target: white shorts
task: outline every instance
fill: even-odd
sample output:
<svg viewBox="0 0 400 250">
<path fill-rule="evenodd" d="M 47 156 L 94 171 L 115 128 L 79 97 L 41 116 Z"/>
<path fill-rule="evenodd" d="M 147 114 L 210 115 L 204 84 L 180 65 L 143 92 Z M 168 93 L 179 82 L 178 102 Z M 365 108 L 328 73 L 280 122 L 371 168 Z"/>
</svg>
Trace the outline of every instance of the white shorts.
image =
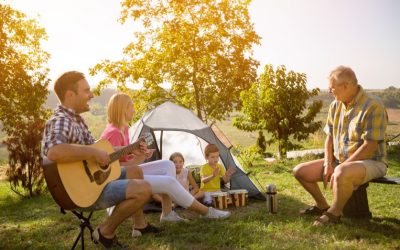
<svg viewBox="0 0 400 250">
<path fill-rule="evenodd" d="M 362 183 L 363 184 L 368 182 L 373 179 L 382 177 L 386 175 L 387 171 L 387 166 L 383 162 L 372 160 L 361 160 L 359 161 L 353 161 L 355 162 L 364 165 L 364 166 L 366 170 L 366 174 Z"/>
</svg>

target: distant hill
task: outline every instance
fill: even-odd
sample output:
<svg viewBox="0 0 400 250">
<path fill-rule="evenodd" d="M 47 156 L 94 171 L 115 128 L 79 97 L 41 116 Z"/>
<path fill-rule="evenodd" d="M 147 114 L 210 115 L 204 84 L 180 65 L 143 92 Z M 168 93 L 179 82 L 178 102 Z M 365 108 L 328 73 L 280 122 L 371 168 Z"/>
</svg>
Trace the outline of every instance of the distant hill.
<svg viewBox="0 0 400 250">
<path fill-rule="evenodd" d="M 98 103 L 100 106 L 105 107 L 107 104 L 110 98 L 116 91 L 115 89 L 104 89 L 103 91 L 102 89 L 100 96 L 95 96 L 91 101 L 91 103 Z M 48 108 L 54 109 L 57 105 L 59 102 L 59 101 L 54 91 L 50 89 L 45 106 Z"/>
<path fill-rule="evenodd" d="M 400 108 L 400 88 L 390 87 L 388 88 L 383 90 L 369 89 L 364 90 L 371 95 L 381 100 L 387 108 L 393 108 L 397 109 Z M 311 97 L 309 101 L 317 100 L 321 100 L 325 103 L 324 104 L 328 103 L 328 104 L 332 102 L 334 99 L 331 93 L 328 92 L 328 90 L 321 90 L 318 95 L 319 96 Z"/>
</svg>

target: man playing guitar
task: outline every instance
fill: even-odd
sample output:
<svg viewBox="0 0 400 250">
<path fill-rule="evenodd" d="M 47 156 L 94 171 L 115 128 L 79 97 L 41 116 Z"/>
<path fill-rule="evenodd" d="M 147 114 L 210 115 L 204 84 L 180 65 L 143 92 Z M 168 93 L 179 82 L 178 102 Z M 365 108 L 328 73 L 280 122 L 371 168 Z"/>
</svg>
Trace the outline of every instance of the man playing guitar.
<svg viewBox="0 0 400 250">
<path fill-rule="evenodd" d="M 88 102 L 93 98 L 93 94 L 87 81 L 82 73 L 74 71 L 63 73 L 55 82 L 54 89 L 61 103 L 56 109 L 51 118 L 47 121 L 43 137 L 42 146 L 42 154 L 50 160 L 59 164 L 63 164 L 73 162 L 94 162 L 100 166 L 108 166 L 110 163 L 110 157 L 107 151 L 91 146 L 94 142 L 93 138 L 80 114 L 89 110 Z M 149 200 L 151 193 L 150 185 L 146 181 L 137 179 L 129 179 L 133 170 L 129 167 L 122 167 L 120 176 L 104 185 L 100 195 L 93 204 L 88 207 L 84 207 L 85 210 L 94 210 L 106 208 L 115 205 L 113 213 L 100 224 L 93 233 L 94 240 L 101 243 L 104 247 L 108 248 L 117 243 L 115 233 L 116 228 L 127 218 L 130 217 L 144 205 Z M 134 149 L 135 155 L 146 154 L 147 150 L 147 146 L 145 142 L 140 142 L 138 147 Z M 80 188 L 79 180 L 76 179 L 75 188 Z"/>
</svg>

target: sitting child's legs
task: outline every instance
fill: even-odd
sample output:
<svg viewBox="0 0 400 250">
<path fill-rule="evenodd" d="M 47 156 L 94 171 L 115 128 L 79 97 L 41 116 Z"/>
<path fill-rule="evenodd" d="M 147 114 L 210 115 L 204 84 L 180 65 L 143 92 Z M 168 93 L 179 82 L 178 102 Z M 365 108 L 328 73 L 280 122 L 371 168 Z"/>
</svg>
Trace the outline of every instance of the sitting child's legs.
<svg viewBox="0 0 400 250">
<path fill-rule="evenodd" d="M 204 196 L 204 192 L 202 191 L 198 191 L 198 192 L 194 194 L 195 199 L 199 200 L 199 201 L 203 200 Z"/>
</svg>

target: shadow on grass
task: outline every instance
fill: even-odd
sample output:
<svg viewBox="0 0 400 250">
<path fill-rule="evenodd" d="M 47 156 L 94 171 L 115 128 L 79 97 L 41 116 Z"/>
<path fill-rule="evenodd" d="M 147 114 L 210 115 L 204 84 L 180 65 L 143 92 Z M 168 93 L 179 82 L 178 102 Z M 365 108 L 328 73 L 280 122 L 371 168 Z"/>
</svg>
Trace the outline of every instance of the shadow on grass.
<svg viewBox="0 0 400 250">
<path fill-rule="evenodd" d="M 272 223 L 279 223 L 284 220 L 289 226 L 292 222 L 294 227 L 298 226 L 303 227 L 305 231 L 313 232 L 318 230 L 322 234 L 333 235 L 339 239 L 348 240 L 349 238 L 360 239 L 362 235 L 368 235 L 368 239 L 374 241 L 382 238 L 391 239 L 395 241 L 400 240 L 400 219 L 385 217 L 381 218 L 375 217 L 371 220 L 367 219 L 363 219 L 343 218 L 341 224 L 337 225 L 330 225 L 327 227 L 319 228 L 315 228 L 311 226 L 316 217 L 310 216 L 299 216 L 299 210 L 308 206 L 308 205 L 290 196 L 284 195 L 280 195 L 279 202 L 278 214 L 274 215 L 259 215 L 259 219 Z M 259 203 L 262 204 L 261 210 L 266 209 L 265 204 Z M 335 228 L 339 228 L 339 230 L 335 230 Z"/>
<path fill-rule="evenodd" d="M 354 222 L 354 226 L 357 227 L 361 227 L 370 232 L 377 233 L 387 236 L 393 234 L 392 237 L 396 239 L 400 239 L 400 220 L 396 218 L 391 218 L 387 217 L 379 218 L 375 217 L 370 220 L 351 220 Z"/>
<path fill-rule="evenodd" d="M 10 196 L 2 197 L 0 201 L 0 216 L 5 216 L 7 222 L 14 223 L 14 224 L 28 220 L 40 219 L 44 216 L 48 216 L 54 214 L 58 207 L 48 193 L 43 195 L 31 198 L 23 198 L 16 196 Z"/>
<path fill-rule="evenodd" d="M 58 207 L 48 193 L 41 196 L 28 199 L 24 199 L 10 195 L 11 196 L 2 197 L 0 201 L 0 249 L 52 249 L 69 248 L 76 233 L 79 226 L 79 221 L 71 215 L 63 215 Z"/>
</svg>

